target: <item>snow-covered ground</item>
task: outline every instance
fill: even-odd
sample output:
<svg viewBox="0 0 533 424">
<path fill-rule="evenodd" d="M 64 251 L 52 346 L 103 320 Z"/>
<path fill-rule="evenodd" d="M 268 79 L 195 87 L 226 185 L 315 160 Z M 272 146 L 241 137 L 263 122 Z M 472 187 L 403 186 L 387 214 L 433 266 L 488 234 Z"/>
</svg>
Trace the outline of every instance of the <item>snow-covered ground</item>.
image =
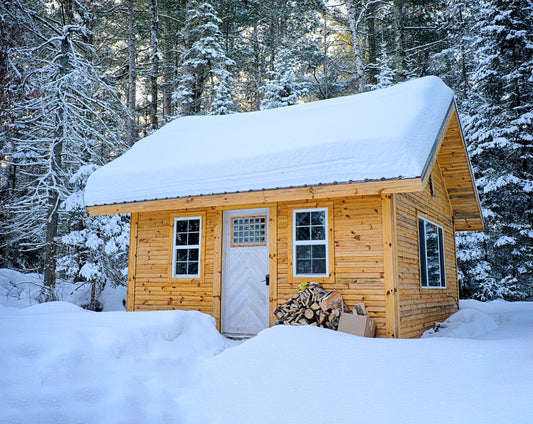
<svg viewBox="0 0 533 424">
<path fill-rule="evenodd" d="M 185 424 L 202 423 L 232 424 L 249 423 L 349 423 L 353 422 L 390 423 L 490 423 L 529 424 L 533 422 L 533 303 L 520 303 L 463 301 L 459 312 L 453 316 L 435 333 L 418 340 L 368 339 L 314 327 L 275 326 L 242 343 L 232 342 L 218 334 L 212 317 L 196 312 L 167 311 L 155 312 L 89 312 L 67 302 L 55 302 L 22 308 L 0 306 L 0 423 L 181 423 Z"/>
<path fill-rule="evenodd" d="M 31 306 L 37 304 L 39 295 L 43 285 L 43 276 L 36 273 L 22 273 L 12 269 L 0 268 L 0 305 L 21 308 Z M 88 304 L 90 297 L 90 286 L 85 286 L 77 287 L 65 281 L 58 280 L 56 283 L 56 296 L 61 300 L 79 305 Z M 99 298 L 103 305 L 103 311 L 125 310 L 126 287 L 106 287 Z"/>
</svg>

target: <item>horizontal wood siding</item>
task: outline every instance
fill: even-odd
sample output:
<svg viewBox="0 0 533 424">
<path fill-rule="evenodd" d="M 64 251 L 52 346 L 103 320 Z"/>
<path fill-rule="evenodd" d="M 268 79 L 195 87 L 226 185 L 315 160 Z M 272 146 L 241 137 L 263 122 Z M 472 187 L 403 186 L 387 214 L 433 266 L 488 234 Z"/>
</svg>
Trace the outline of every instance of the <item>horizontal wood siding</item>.
<svg viewBox="0 0 533 424">
<path fill-rule="evenodd" d="M 136 277 L 133 291 L 135 300 L 133 310 L 175 309 L 196 310 L 213 315 L 213 286 L 214 260 L 214 223 L 216 216 L 213 210 L 199 212 L 187 213 L 159 212 L 138 213 L 137 234 Z M 172 246 L 173 219 L 180 216 L 202 216 L 202 249 L 201 274 L 199 278 L 171 278 Z"/>
<path fill-rule="evenodd" d="M 458 309 L 459 294 L 457 276 L 454 223 L 452 210 L 438 161 L 432 173 L 433 196 L 429 183 L 422 193 L 396 194 L 397 264 L 399 277 L 400 337 L 404 338 L 417 337 L 437 322 L 443 321 Z M 446 289 L 425 288 L 421 288 L 417 221 L 419 215 L 424 217 L 443 227 L 444 235 L 446 275 Z"/>
<path fill-rule="evenodd" d="M 365 302 L 372 318 L 376 320 L 378 336 L 385 336 L 384 272 L 383 261 L 383 237 L 380 196 L 360 196 L 356 197 L 298 202 L 281 202 L 270 206 L 273 212 L 277 211 L 277 216 L 270 218 L 276 230 L 272 235 L 278 244 L 271 251 L 271 278 L 277 276 L 276 281 L 271 281 L 271 312 L 276 304 L 283 303 L 296 293 L 298 284 L 304 281 L 318 280 L 327 290 L 339 290 L 348 306 L 353 307 L 356 303 Z M 210 314 L 220 321 L 220 268 L 221 254 L 220 229 L 216 233 L 216 224 L 220 225 L 221 209 L 209 208 L 178 213 L 170 211 L 138 213 L 136 236 L 131 234 L 135 241 L 131 246 L 137 250 L 129 254 L 135 261 L 135 277 L 130 274 L 131 310 L 177 309 L 198 310 Z M 292 217 L 293 209 L 328 207 L 330 276 L 320 278 L 294 277 L 292 269 Z M 202 244 L 202 270 L 200 278 L 184 279 L 171 279 L 173 217 L 194 216 L 203 216 Z"/>
<path fill-rule="evenodd" d="M 385 309 L 383 251 L 383 234 L 381 216 L 381 196 L 359 196 L 349 198 L 293 203 L 278 203 L 278 252 L 278 271 L 277 292 L 278 304 L 282 304 L 295 294 L 300 283 L 307 281 L 317 281 L 327 290 L 339 290 L 348 306 L 353 307 L 356 303 L 364 302 L 367 306 L 371 317 L 377 322 L 377 336 L 385 336 Z M 329 277 L 294 277 L 292 267 L 292 214 L 294 209 L 329 207 L 329 234 L 330 272 Z"/>
</svg>

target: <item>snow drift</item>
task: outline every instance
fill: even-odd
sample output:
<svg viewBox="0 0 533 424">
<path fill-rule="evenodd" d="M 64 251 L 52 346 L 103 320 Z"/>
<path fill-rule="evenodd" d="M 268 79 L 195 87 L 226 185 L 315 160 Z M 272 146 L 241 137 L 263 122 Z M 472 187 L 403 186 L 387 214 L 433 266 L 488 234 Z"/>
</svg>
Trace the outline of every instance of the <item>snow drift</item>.
<svg viewBox="0 0 533 424">
<path fill-rule="evenodd" d="M 166 311 L 156 312 L 88 312 L 62 301 L 23 309 L 0 307 L 0 423 L 170 423 L 191 424 L 368 422 L 379 424 L 391 423 L 478 424 L 497 423 L 530 424 L 533 418 L 530 405 L 533 389 L 533 303 L 524 303 L 462 301 L 460 311 L 440 326 L 438 332 L 417 340 L 369 339 L 313 327 L 278 326 L 263 331 L 256 337 L 240 344 L 227 340 L 217 332 L 213 318 L 197 312 Z"/>
</svg>

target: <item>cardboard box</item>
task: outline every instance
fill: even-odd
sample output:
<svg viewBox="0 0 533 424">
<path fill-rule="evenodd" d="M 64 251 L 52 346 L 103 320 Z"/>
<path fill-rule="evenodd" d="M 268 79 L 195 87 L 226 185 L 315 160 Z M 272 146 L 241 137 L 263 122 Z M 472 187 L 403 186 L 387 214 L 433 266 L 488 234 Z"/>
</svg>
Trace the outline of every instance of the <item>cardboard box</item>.
<svg viewBox="0 0 533 424">
<path fill-rule="evenodd" d="M 368 315 L 358 315 L 350 313 L 342 313 L 339 321 L 338 330 L 343 332 L 359 336 L 370 337 L 375 337 L 375 325 L 374 320 L 370 319 Z"/>
</svg>

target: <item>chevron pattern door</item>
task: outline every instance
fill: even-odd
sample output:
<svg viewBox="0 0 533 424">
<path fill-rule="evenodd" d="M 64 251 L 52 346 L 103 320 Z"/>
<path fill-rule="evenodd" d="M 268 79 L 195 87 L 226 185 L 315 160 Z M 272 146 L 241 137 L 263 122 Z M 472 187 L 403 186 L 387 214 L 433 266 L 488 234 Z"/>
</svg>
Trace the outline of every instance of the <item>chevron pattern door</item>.
<svg viewBox="0 0 533 424">
<path fill-rule="evenodd" d="M 266 281 L 266 276 L 269 272 L 268 219 L 268 209 L 247 209 L 247 210 L 224 211 L 223 250 L 222 297 L 222 330 L 225 335 L 244 336 L 254 335 L 269 326 L 269 287 Z"/>
</svg>

